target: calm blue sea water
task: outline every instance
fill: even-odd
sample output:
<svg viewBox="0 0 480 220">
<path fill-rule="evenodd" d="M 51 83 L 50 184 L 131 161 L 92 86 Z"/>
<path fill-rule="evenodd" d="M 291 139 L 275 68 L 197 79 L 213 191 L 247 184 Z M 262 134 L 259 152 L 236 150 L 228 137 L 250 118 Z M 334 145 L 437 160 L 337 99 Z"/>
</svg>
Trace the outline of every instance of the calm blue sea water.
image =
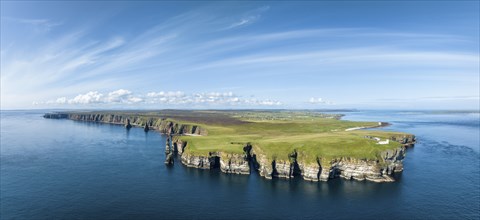
<svg viewBox="0 0 480 220">
<path fill-rule="evenodd" d="M 26 111 L 1 111 L 1 144 L 0 215 L 2 219 L 158 219 L 273 219 L 297 218 L 327 219 L 480 219 L 480 121 L 478 113 L 443 113 L 387 111 L 371 111 L 349 112 L 344 119 L 386 121 L 394 124 L 384 129 L 415 133 L 419 140 L 415 148 L 408 151 L 404 163 L 405 171 L 397 177 L 398 182 L 385 184 L 338 180 L 316 183 L 299 180 L 266 180 L 256 175 L 228 175 L 216 171 L 187 168 L 177 162 L 173 167 L 165 167 L 164 162 L 164 137 L 154 132 L 145 134 L 142 129 L 135 128 L 127 132 L 122 126 L 47 119 L 41 117 L 44 112 Z"/>
</svg>

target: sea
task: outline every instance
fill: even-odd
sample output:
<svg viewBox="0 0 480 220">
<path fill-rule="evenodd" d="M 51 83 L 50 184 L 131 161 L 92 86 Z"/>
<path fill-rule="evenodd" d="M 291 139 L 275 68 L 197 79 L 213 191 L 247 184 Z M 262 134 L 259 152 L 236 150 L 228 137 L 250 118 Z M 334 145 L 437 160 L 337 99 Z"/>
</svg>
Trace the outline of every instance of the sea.
<svg viewBox="0 0 480 220">
<path fill-rule="evenodd" d="M 380 129 L 413 133 L 417 138 L 416 146 L 407 151 L 403 172 L 395 176 L 398 181 L 391 183 L 382 183 L 337 179 L 326 182 L 310 182 L 299 179 L 264 179 L 254 172 L 250 175 L 223 174 L 218 170 L 203 170 L 182 166 L 177 157 L 173 166 L 164 165 L 165 136 L 155 132 L 146 133 L 139 127 L 127 131 L 124 126 L 59 119 L 43 119 L 44 110 L 26 111 L 1 111 L 0 180 L 0 219 L 232 219 L 480 219 L 480 112 L 462 111 L 397 111 L 361 110 L 344 112 L 343 120 L 382 121 L 392 125 Z"/>
</svg>

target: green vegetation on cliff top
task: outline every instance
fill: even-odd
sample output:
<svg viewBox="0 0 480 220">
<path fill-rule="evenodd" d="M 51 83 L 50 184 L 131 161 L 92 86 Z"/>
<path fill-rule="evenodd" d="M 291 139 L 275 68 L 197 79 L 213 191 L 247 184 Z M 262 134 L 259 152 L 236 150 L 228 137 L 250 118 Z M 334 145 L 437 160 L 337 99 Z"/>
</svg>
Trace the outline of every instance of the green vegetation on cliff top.
<svg viewBox="0 0 480 220">
<path fill-rule="evenodd" d="M 249 121 L 249 123 L 217 126 L 206 124 L 199 124 L 208 130 L 208 136 L 181 136 L 180 139 L 187 142 L 186 152 L 193 154 L 202 154 L 206 155 L 210 152 L 220 151 L 234 153 L 243 153 L 243 148 L 246 143 L 250 143 L 258 153 L 260 150 L 268 159 L 285 160 L 289 160 L 288 155 L 295 151 L 297 152 L 297 160 L 307 163 L 316 163 L 318 158 L 328 161 L 334 158 L 347 157 L 361 159 L 369 159 L 374 160 L 379 159 L 380 153 L 385 150 L 400 147 L 400 143 L 391 141 L 386 145 L 377 144 L 377 141 L 365 138 L 365 136 L 371 136 L 378 137 L 384 140 L 393 136 L 404 136 L 402 133 L 365 130 L 344 131 L 349 128 L 360 127 L 373 127 L 378 125 L 378 122 L 356 122 L 339 120 L 332 118 L 312 117 L 298 118 L 286 121 L 282 120 L 265 120 Z"/>
<path fill-rule="evenodd" d="M 332 159 L 344 157 L 349 158 L 375 160 L 380 159 L 380 153 L 386 150 L 400 147 L 400 143 L 392 141 L 388 144 L 380 145 L 375 141 L 364 136 L 378 137 L 384 140 L 393 136 L 402 137 L 409 134 L 391 132 L 370 130 L 357 130 L 345 131 L 346 129 L 358 127 L 377 127 L 379 122 L 359 122 L 340 120 L 341 115 L 326 114 L 307 111 L 198 111 L 172 110 L 165 110 L 157 112 L 135 112 L 135 115 L 141 115 L 147 117 L 161 117 L 181 124 L 198 125 L 207 130 L 209 135 L 203 136 L 180 136 L 176 137 L 188 143 L 184 153 L 196 155 L 207 155 L 211 152 L 220 152 L 242 154 L 244 153 L 243 147 L 248 143 L 252 145 L 257 153 L 264 155 L 269 159 L 284 160 L 289 160 L 289 156 L 292 152 L 297 151 L 297 161 L 309 164 L 316 163 L 318 158 L 322 161 L 328 161 Z M 116 112 L 111 114 L 132 115 L 132 112 Z"/>
</svg>

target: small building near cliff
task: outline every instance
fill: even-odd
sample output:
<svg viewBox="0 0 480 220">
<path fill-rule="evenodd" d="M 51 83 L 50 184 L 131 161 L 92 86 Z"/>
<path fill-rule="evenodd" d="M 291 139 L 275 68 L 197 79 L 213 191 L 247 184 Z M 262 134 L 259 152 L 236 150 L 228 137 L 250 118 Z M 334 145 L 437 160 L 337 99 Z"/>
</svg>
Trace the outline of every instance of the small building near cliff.
<svg viewBox="0 0 480 220">
<path fill-rule="evenodd" d="M 378 144 L 383 145 L 389 144 L 389 139 L 384 140 L 386 141 L 379 141 Z"/>
</svg>

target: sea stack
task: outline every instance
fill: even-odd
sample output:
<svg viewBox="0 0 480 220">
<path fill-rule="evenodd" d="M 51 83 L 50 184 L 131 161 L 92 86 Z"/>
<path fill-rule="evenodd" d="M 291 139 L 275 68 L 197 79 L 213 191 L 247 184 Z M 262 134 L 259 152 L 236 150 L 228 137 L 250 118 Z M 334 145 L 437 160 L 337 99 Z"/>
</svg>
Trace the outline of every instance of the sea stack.
<svg viewBox="0 0 480 220">
<path fill-rule="evenodd" d="M 168 165 L 170 165 L 174 163 L 173 154 L 173 152 L 168 152 L 170 153 L 166 154 L 166 159 L 164 163 Z"/>
<path fill-rule="evenodd" d="M 127 124 L 126 122 L 125 128 L 128 129 L 132 128 L 132 125 L 130 123 L 130 119 L 127 119 Z"/>
<path fill-rule="evenodd" d="M 166 157 L 165 164 L 169 165 L 173 164 L 174 161 L 173 156 L 173 149 L 171 149 L 170 138 L 171 137 L 167 137 L 166 143 L 166 147 L 165 151 Z"/>
<path fill-rule="evenodd" d="M 147 122 L 144 127 L 144 131 L 147 132 L 150 130 Z"/>
<path fill-rule="evenodd" d="M 170 144 L 170 139 L 171 138 L 167 137 L 165 149 L 165 153 L 166 155 L 170 153 L 171 151 L 170 146 L 169 142 Z"/>
</svg>

